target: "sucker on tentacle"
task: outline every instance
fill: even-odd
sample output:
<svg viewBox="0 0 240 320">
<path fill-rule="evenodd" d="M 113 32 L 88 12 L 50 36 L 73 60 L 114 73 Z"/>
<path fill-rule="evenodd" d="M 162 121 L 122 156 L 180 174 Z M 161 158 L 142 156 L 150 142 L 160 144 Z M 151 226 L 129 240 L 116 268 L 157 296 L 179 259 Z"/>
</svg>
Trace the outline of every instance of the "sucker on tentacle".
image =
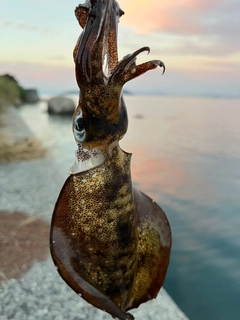
<svg viewBox="0 0 240 320">
<path fill-rule="evenodd" d="M 117 44 L 117 35 L 118 21 L 123 12 L 115 0 L 91 0 L 76 7 L 75 14 L 83 31 L 78 40 L 73 53 L 75 64 L 76 80 L 80 89 L 79 102 L 73 116 L 73 132 L 77 145 L 76 160 L 60 193 L 54 209 L 51 226 L 50 239 L 51 255 L 60 275 L 73 290 L 94 306 L 121 320 L 135 319 L 128 311 L 155 297 L 163 284 L 169 262 L 171 245 L 171 230 L 167 219 L 161 208 L 146 195 L 132 187 L 130 167 L 131 155 L 120 148 L 119 143 L 127 131 L 128 121 L 126 106 L 122 94 L 122 88 L 125 83 L 160 65 L 165 73 L 164 62 L 155 59 L 136 66 L 136 56 L 142 52 L 151 50 L 146 46 L 118 61 Z M 104 65 L 107 65 L 108 72 L 104 72 Z"/>
</svg>

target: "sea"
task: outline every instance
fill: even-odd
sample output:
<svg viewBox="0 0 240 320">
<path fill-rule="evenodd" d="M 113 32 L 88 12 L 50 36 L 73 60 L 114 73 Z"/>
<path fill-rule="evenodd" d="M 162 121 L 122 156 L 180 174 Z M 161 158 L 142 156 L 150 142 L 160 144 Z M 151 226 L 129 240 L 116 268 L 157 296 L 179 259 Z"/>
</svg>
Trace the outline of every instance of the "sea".
<svg viewBox="0 0 240 320">
<path fill-rule="evenodd" d="M 128 110 L 130 128 L 120 143 L 122 149 L 132 154 L 131 172 L 134 186 L 153 198 L 164 209 L 171 226 L 173 242 L 170 264 L 164 286 L 172 298 L 191 320 L 240 320 L 240 99 L 196 97 L 145 96 L 126 95 L 125 100 Z M 67 177 L 69 169 L 73 165 L 76 146 L 71 129 L 71 117 L 48 116 L 46 100 L 34 105 L 25 105 L 20 108 L 20 112 L 34 134 L 41 139 L 50 148 L 53 159 L 61 172 Z M 77 94 L 70 97 L 77 103 Z"/>
</svg>

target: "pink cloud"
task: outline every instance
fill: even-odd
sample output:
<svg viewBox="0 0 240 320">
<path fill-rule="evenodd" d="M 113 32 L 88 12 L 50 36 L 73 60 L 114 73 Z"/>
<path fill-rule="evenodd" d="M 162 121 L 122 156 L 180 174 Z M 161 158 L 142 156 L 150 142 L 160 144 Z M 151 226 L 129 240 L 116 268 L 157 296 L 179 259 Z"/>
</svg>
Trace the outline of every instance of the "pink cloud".
<svg viewBox="0 0 240 320">
<path fill-rule="evenodd" d="M 204 23 L 202 23 L 202 19 L 204 19 L 204 15 L 211 12 L 217 14 L 222 5 L 225 1 L 223 0 L 182 0 L 184 1 L 177 0 L 173 2 L 166 0 L 160 1 L 156 0 L 148 1 L 149 2 L 133 0 L 132 1 L 122 0 L 121 5 L 126 14 L 125 16 L 121 18 L 121 23 L 132 28 L 136 31 L 142 33 L 157 32 L 155 31 L 187 34 L 200 33 L 204 27 Z"/>
</svg>

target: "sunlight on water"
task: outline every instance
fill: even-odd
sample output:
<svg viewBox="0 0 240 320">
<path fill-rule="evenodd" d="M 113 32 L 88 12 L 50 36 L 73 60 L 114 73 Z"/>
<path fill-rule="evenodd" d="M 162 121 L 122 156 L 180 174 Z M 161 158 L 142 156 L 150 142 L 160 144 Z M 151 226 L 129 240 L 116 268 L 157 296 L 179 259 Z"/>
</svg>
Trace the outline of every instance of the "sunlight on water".
<svg viewBox="0 0 240 320">
<path fill-rule="evenodd" d="M 132 153 L 132 175 L 135 186 L 152 197 L 161 205 L 168 217 L 172 228 L 173 238 L 173 248 L 170 266 L 165 285 L 166 289 L 191 320 L 238 319 L 239 315 L 240 279 L 240 178 L 240 100 L 200 98 L 125 96 L 129 117 L 129 130 L 119 145 L 126 151 Z M 43 112 L 47 105 L 41 103 L 36 109 L 34 106 L 22 108 L 21 112 L 33 131 L 44 139 L 51 148 L 54 160 L 65 177 L 74 160 L 75 144 L 71 130 L 71 118 L 50 117 Z M 77 101 L 77 96 L 73 98 Z"/>
</svg>

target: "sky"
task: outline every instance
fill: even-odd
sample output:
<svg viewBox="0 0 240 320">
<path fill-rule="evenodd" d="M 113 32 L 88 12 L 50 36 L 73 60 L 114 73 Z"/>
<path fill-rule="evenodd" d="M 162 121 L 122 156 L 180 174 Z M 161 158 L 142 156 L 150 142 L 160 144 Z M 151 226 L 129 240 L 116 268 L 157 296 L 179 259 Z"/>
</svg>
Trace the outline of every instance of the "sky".
<svg viewBox="0 0 240 320">
<path fill-rule="evenodd" d="M 137 58 L 137 63 L 159 58 L 165 63 L 166 71 L 162 77 L 160 68 L 131 81 L 125 85 L 125 89 L 137 94 L 198 95 L 227 96 L 240 96 L 240 0 L 150 0 L 146 1 L 138 0 L 118 0 L 120 6 L 126 14 L 121 17 L 119 24 L 118 41 L 119 59 L 143 46 L 149 46 L 151 50 L 150 54 L 143 53 Z M 79 35 L 82 31 L 75 17 L 74 12 L 75 7 L 84 1 L 77 2 L 73 0 L 21 0 L 0 0 L 0 74 L 9 73 L 16 77 L 20 84 L 27 88 L 37 88 L 41 94 L 60 93 L 71 90 L 77 90 L 72 52 Z"/>
</svg>

